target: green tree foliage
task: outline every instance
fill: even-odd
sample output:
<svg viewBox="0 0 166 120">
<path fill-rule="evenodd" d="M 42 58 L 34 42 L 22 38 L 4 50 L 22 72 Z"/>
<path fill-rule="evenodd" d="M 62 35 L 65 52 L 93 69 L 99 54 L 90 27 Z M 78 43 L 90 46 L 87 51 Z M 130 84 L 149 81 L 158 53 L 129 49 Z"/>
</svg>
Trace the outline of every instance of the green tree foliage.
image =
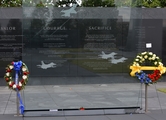
<svg viewBox="0 0 166 120">
<path fill-rule="evenodd" d="M 115 0 L 115 3 L 117 7 L 123 7 L 121 6 L 126 7 L 130 7 L 132 2 L 132 0 Z"/>
<path fill-rule="evenodd" d="M 41 0 L 37 5 L 36 3 L 36 7 L 45 7 L 45 5 Z"/>
<path fill-rule="evenodd" d="M 142 6 L 143 0 L 133 0 L 132 6 L 135 7 L 142 7 L 143 5 Z"/>
<path fill-rule="evenodd" d="M 56 2 L 55 7 L 70 7 L 74 4 L 77 4 L 76 0 L 58 0 L 60 1 Z"/>
<path fill-rule="evenodd" d="M 39 0 L 22 0 L 22 5 L 23 7 L 35 7 L 37 4 L 39 4 L 40 2 Z M 42 1 L 41 1 L 42 2 Z"/>
<path fill-rule="evenodd" d="M 82 2 L 82 6 L 91 7 L 115 7 L 115 3 L 116 1 L 116 6 L 120 6 L 137 7 L 144 7 L 151 8 L 162 7 L 166 7 L 166 0 L 83 0 Z M 23 7 L 21 6 L 28 7 L 46 7 L 50 6 L 61 7 L 71 7 L 72 4 L 76 4 L 77 3 L 76 0 L 58 0 L 57 2 L 54 0 L 0 0 L 0 7 Z"/>
<path fill-rule="evenodd" d="M 89 7 L 115 7 L 115 4 L 114 0 L 85 0 L 84 2 L 83 0 L 82 6 Z"/>
<path fill-rule="evenodd" d="M 0 0 L 0 7 L 21 7 L 22 5 L 22 0 Z"/>
<path fill-rule="evenodd" d="M 0 0 L 0 7 L 23 7 L 21 6 L 26 7 L 43 7 L 54 6 L 53 0 Z"/>
<path fill-rule="evenodd" d="M 142 5 L 145 7 L 149 8 L 153 8 L 160 7 L 160 1 L 158 0 L 145 0 Z"/>
<path fill-rule="evenodd" d="M 163 7 L 161 5 L 161 1 L 159 0 L 135 0 L 132 5 L 134 7 L 143 7 L 150 8 Z M 166 1 L 166 0 L 162 0 L 165 1 Z"/>
<path fill-rule="evenodd" d="M 166 0 L 160 0 L 160 6 L 162 7 L 166 7 Z"/>
</svg>

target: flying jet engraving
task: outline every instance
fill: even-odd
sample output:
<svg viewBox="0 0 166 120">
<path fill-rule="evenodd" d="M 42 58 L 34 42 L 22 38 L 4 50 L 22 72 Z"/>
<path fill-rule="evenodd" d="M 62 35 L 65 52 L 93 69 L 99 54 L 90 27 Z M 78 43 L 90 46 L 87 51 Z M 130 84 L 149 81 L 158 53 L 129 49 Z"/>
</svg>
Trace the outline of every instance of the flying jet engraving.
<svg viewBox="0 0 166 120">
<path fill-rule="evenodd" d="M 41 60 L 41 65 L 38 65 L 36 66 L 43 69 L 54 68 L 56 67 L 56 64 L 52 62 L 48 64 L 46 64 L 42 61 Z"/>
<path fill-rule="evenodd" d="M 67 10 L 62 10 L 61 12 L 65 14 L 61 15 L 65 17 L 70 17 L 70 16 L 72 13 L 75 14 L 77 13 L 75 10 L 77 6 L 77 4 L 73 4 L 73 6 Z"/>
<path fill-rule="evenodd" d="M 122 57 L 118 59 L 114 58 L 117 56 L 114 56 L 118 53 L 113 52 L 109 54 L 105 54 L 102 50 L 102 54 L 98 55 L 100 58 L 104 59 L 108 59 L 108 62 L 109 60 L 112 64 L 116 64 L 126 62 L 124 61 L 128 59 L 124 57 Z"/>
<path fill-rule="evenodd" d="M 113 52 L 109 54 L 105 54 L 102 50 L 102 54 L 98 55 L 99 57 L 103 59 L 114 58 L 114 56 L 118 53 Z"/>
<path fill-rule="evenodd" d="M 121 58 L 117 59 L 113 58 L 109 60 L 112 64 L 116 64 L 126 62 L 124 61 L 128 59 L 124 57 Z"/>
</svg>

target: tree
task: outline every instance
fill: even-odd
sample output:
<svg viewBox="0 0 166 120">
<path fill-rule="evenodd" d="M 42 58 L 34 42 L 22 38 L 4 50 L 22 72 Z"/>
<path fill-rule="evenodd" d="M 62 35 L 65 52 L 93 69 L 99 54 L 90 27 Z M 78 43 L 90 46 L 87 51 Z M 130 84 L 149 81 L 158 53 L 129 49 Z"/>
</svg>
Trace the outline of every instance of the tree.
<svg viewBox="0 0 166 120">
<path fill-rule="evenodd" d="M 158 0 L 147 0 L 145 1 L 144 1 L 142 5 L 145 7 L 149 8 L 153 8 L 160 7 L 160 1 Z"/>
<path fill-rule="evenodd" d="M 166 7 L 166 0 L 160 0 L 160 6 L 162 7 Z"/>
<path fill-rule="evenodd" d="M 141 7 L 152 8 L 161 7 L 161 3 L 160 0 L 135 0 L 132 5 L 134 7 Z M 162 0 L 164 1 L 166 0 Z"/>
<path fill-rule="evenodd" d="M 58 2 L 56 2 L 55 7 L 72 7 L 74 5 L 72 4 L 77 4 L 77 6 L 81 6 L 77 3 L 79 1 L 76 0 L 58 0 Z"/>
<path fill-rule="evenodd" d="M 0 7 L 23 7 L 21 6 L 26 7 L 43 7 L 54 6 L 54 0 L 0 0 Z"/>
<path fill-rule="evenodd" d="M 115 3 L 117 7 L 130 7 L 132 2 L 132 0 L 116 0 Z"/>
<path fill-rule="evenodd" d="M 22 5 L 22 0 L 0 0 L 0 7 L 21 7 Z"/>
<path fill-rule="evenodd" d="M 85 0 L 84 2 L 83 0 L 82 6 L 87 7 L 115 7 L 115 3 L 114 0 Z"/>
</svg>

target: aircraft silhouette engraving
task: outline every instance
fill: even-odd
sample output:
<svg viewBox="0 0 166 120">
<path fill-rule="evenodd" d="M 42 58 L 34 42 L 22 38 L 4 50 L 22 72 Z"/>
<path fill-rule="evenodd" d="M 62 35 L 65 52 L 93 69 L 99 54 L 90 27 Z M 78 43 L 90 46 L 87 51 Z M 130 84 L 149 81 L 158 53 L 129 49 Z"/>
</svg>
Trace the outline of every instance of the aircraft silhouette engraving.
<svg viewBox="0 0 166 120">
<path fill-rule="evenodd" d="M 62 10 L 61 12 L 65 14 L 61 15 L 65 17 L 70 17 L 70 16 L 72 13 L 75 14 L 77 13 L 75 10 L 77 6 L 77 4 L 73 4 L 73 6 L 67 10 Z"/>
<path fill-rule="evenodd" d="M 42 61 L 41 60 L 41 65 L 37 65 L 38 67 L 43 69 L 54 68 L 56 67 L 56 64 L 52 62 L 48 64 L 46 64 Z"/>
<path fill-rule="evenodd" d="M 102 50 L 102 54 L 98 55 L 99 57 L 103 59 L 114 58 L 114 56 L 118 53 L 113 52 L 109 54 L 105 54 Z"/>
<path fill-rule="evenodd" d="M 109 54 L 105 54 L 102 50 L 102 54 L 98 55 L 100 58 L 105 59 L 109 59 L 108 62 L 109 60 L 112 64 L 116 64 L 126 62 L 124 61 L 128 59 L 124 57 L 122 57 L 118 59 L 115 58 L 115 55 L 118 53 L 113 52 Z"/>
<path fill-rule="evenodd" d="M 122 63 L 126 60 L 128 59 L 124 57 L 121 58 L 117 59 L 113 58 L 109 60 L 112 64 L 115 64 Z"/>
</svg>

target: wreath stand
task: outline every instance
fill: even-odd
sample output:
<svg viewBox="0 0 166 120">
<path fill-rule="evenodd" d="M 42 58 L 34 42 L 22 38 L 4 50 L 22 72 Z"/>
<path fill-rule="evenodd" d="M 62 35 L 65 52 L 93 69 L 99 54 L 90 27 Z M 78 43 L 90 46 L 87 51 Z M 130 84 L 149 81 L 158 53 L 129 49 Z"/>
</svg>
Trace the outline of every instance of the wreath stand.
<svg viewBox="0 0 166 120">
<path fill-rule="evenodd" d="M 147 98 L 148 92 L 148 85 L 151 84 L 156 83 L 157 81 L 161 76 L 163 74 L 166 72 L 166 66 L 165 68 L 161 62 L 161 58 L 160 60 L 158 56 L 157 56 L 151 52 L 143 52 L 139 54 L 138 54 L 132 65 L 130 67 L 131 70 L 130 75 L 134 77 L 134 76 L 138 77 L 138 79 L 142 82 L 140 83 L 145 83 L 145 112 L 148 112 L 148 96 Z M 152 65 L 154 66 L 141 66 L 142 63 L 148 61 L 154 64 Z M 144 70 L 153 70 L 153 73 L 151 74 L 147 74 L 142 71 Z"/>
<path fill-rule="evenodd" d="M 29 72 L 27 67 L 26 64 L 21 61 L 16 61 L 18 62 L 11 62 L 6 68 L 6 73 L 4 77 L 4 78 L 6 81 L 9 88 L 10 89 L 14 90 L 16 93 L 16 109 L 17 111 L 15 116 L 18 116 L 23 115 L 24 111 L 24 107 L 21 97 L 20 92 L 23 88 L 24 89 L 25 86 L 28 80 Z M 15 79 L 13 82 L 12 77 L 12 73 L 13 69 L 15 72 Z M 22 77 L 21 81 L 17 80 L 19 79 L 19 72 L 20 74 L 22 69 Z"/>
<path fill-rule="evenodd" d="M 17 111 L 17 116 L 20 116 L 19 109 L 19 100 L 16 92 L 16 99 Z"/>
<path fill-rule="evenodd" d="M 148 102 L 147 98 L 148 86 L 149 85 L 145 84 L 145 112 L 148 112 Z"/>
</svg>

